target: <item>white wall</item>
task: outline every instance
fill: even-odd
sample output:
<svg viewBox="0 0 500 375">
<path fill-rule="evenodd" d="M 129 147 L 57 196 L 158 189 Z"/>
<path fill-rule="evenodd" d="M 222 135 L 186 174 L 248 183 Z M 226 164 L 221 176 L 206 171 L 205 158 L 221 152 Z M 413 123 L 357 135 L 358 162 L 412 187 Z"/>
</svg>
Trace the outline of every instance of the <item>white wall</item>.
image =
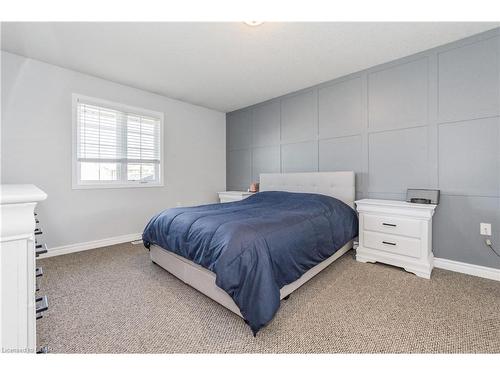
<svg viewBox="0 0 500 375">
<path fill-rule="evenodd" d="M 1 52 L 2 125 L 1 130 L 1 173 L 2 183 L 33 183 L 48 193 L 48 199 L 39 206 L 38 210 L 45 241 L 50 248 L 141 232 L 152 215 L 179 202 L 183 205 L 203 204 L 216 201 L 216 192 L 225 189 L 225 114 L 161 96 L 9 53 Z M 72 120 L 71 115 L 71 96 L 73 92 L 161 112 L 165 115 L 164 164 L 165 187 L 72 190 L 71 183 L 72 154 L 71 145 Z"/>
</svg>

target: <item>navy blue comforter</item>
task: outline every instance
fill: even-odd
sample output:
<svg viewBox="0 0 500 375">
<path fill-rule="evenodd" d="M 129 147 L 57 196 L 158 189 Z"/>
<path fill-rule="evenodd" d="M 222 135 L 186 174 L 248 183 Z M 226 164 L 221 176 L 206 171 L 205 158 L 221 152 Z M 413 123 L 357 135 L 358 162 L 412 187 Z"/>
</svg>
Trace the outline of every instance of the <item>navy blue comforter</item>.
<svg viewBox="0 0 500 375">
<path fill-rule="evenodd" d="M 332 255 L 358 233 L 358 221 L 354 210 L 344 203 L 332 197 L 316 194 L 271 191 L 258 193 L 238 202 L 204 205 L 195 207 L 167 209 L 151 219 L 143 232 L 144 245 L 156 244 L 190 260 L 216 273 L 216 284 L 232 297 L 254 334 L 272 319 L 280 305 L 280 288 L 296 280 L 309 269 Z"/>
</svg>

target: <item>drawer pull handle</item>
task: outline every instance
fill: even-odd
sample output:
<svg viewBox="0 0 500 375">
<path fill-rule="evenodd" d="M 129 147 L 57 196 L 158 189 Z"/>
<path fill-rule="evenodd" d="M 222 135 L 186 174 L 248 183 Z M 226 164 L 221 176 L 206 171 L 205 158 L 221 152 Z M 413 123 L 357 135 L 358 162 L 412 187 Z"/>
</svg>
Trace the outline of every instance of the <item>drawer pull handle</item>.
<svg viewBox="0 0 500 375">
<path fill-rule="evenodd" d="M 392 242 L 382 241 L 383 244 L 389 245 L 396 246 L 396 243 Z"/>
<path fill-rule="evenodd" d="M 44 346 L 37 350 L 36 354 L 45 354 L 49 353 L 49 350 L 47 346 Z"/>
<path fill-rule="evenodd" d="M 36 314 L 38 314 L 47 310 L 48 310 L 48 300 L 47 296 L 42 296 L 44 297 L 40 297 L 36 298 L 35 303 L 36 301 Z"/>
<path fill-rule="evenodd" d="M 35 247 L 35 253 L 36 257 L 41 256 L 39 255 L 44 254 L 48 252 L 46 244 L 37 244 Z"/>
<path fill-rule="evenodd" d="M 36 278 L 44 276 L 43 275 L 43 271 L 42 267 L 37 267 L 35 270 L 35 274 Z"/>
<path fill-rule="evenodd" d="M 396 224 L 386 223 L 382 223 L 382 225 L 392 227 L 397 227 L 397 225 Z"/>
<path fill-rule="evenodd" d="M 40 228 L 36 228 L 34 231 L 35 236 L 36 235 L 40 235 L 43 234 L 42 230 Z"/>
</svg>

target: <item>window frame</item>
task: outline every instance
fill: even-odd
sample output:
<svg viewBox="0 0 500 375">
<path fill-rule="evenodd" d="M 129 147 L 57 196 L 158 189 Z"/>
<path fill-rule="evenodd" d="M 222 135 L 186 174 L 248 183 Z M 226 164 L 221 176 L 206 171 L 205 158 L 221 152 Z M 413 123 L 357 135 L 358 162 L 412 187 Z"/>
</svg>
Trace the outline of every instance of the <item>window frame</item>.
<svg viewBox="0 0 500 375">
<path fill-rule="evenodd" d="M 76 190 L 83 189 L 129 188 L 164 187 L 164 113 L 137 107 L 127 105 L 98 98 L 72 93 L 72 189 Z M 77 156 L 78 150 L 78 101 L 84 101 L 82 102 L 125 112 L 157 118 L 160 120 L 159 132 L 160 136 L 159 142 L 160 148 L 160 162 L 155 169 L 159 176 L 158 180 L 153 182 L 145 181 L 126 181 L 121 178 L 117 181 L 82 181 L 80 178 L 80 163 Z M 126 170 L 126 164 L 122 163 L 119 173 L 120 176 Z"/>
</svg>

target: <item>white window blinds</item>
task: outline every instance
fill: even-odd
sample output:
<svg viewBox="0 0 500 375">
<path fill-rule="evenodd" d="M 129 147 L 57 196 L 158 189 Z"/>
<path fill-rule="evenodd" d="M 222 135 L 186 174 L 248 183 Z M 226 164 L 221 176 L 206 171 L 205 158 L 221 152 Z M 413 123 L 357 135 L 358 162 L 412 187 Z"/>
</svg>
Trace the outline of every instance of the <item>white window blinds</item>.
<svg viewBox="0 0 500 375">
<path fill-rule="evenodd" d="M 160 119 L 148 116 L 125 112 L 79 101 L 77 105 L 78 137 L 77 158 L 79 162 L 139 163 L 160 164 Z"/>
<path fill-rule="evenodd" d="M 128 186 L 136 184 L 162 185 L 161 162 L 162 158 L 161 145 L 163 114 L 129 107 L 85 97 L 74 95 L 75 142 L 74 155 L 73 179 L 75 187 L 110 186 Z"/>
</svg>

